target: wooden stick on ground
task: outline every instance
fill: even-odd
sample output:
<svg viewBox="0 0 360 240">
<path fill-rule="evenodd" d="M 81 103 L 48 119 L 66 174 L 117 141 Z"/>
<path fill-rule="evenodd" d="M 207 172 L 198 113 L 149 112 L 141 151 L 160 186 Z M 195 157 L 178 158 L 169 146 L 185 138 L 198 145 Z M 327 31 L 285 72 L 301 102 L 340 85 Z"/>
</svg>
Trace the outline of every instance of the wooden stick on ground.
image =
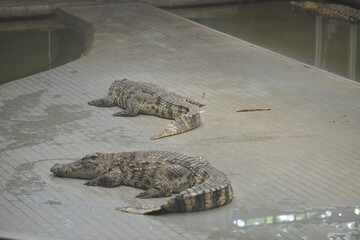
<svg viewBox="0 0 360 240">
<path fill-rule="evenodd" d="M 270 108 L 255 108 L 251 109 L 240 109 L 235 112 L 243 112 L 258 111 L 267 111 L 272 109 Z"/>
</svg>

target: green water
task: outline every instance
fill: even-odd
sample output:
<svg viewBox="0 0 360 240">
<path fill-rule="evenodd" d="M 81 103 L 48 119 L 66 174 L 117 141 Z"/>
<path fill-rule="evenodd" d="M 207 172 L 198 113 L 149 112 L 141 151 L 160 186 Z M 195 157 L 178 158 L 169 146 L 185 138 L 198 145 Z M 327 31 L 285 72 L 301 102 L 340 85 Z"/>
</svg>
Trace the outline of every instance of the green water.
<svg viewBox="0 0 360 240">
<path fill-rule="evenodd" d="M 18 21 L 10 22 L 0 22 L 0 84 L 2 84 L 40 72 L 57 67 L 73 60 L 79 58 L 84 49 L 84 39 L 82 35 L 67 28 L 60 23 L 53 19 L 48 19 L 44 20 L 38 20 L 22 22 Z"/>
<path fill-rule="evenodd" d="M 341 20 L 319 16 L 313 13 L 295 9 L 287 2 L 269 2 L 267 3 L 260 3 L 242 4 L 227 6 L 170 10 L 173 13 L 192 20 L 209 27 L 289 57 L 300 61 L 326 70 L 353 80 L 360 82 L 360 28 L 358 25 L 349 23 Z"/>
</svg>

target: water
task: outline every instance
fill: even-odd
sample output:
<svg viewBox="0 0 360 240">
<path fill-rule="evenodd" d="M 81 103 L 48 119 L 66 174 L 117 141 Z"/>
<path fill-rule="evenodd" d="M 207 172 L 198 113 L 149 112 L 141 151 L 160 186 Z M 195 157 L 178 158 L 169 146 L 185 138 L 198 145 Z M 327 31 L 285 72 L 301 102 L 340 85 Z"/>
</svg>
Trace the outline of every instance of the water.
<svg viewBox="0 0 360 240">
<path fill-rule="evenodd" d="M 316 225 L 323 224 L 328 224 L 340 228 L 355 229 L 360 230 L 360 207 L 338 206 L 338 207 L 319 209 L 321 208 L 315 209 L 291 211 L 277 210 L 263 207 L 259 207 L 251 209 L 244 207 L 234 209 L 233 214 L 233 219 L 234 229 L 237 231 L 245 231 L 255 227 L 271 226 L 275 227 L 297 225 L 308 225 L 312 224 Z"/>
<path fill-rule="evenodd" d="M 0 85 L 4 83 L 43 71 L 57 67 L 75 59 L 79 58 L 84 49 L 84 39 L 82 35 L 67 28 L 55 20 L 51 18 L 44 20 L 24 21 L 0 22 Z"/>
<path fill-rule="evenodd" d="M 197 235 L 196 231 L 191 230 L 195 228 L 199 232 L 210 234 L 208 239 L 281 239 L 334 240 L 360 240 L 360 207 L 338 206 L 330 208 L 314 208 L 299 210 L 283 210 L 276 208 L 261 206 L 256 207 L 242 206 L 234 206 L 232 203 L 232 207 L 225 206 L 220 208 L 209 211 L 199 212 L 195 214 L 178 214 L 159 216 L 157 218 L 165 217 L 170 218 L 172 223 L 189 230 L 193 235 Z"/>
<path fill-rule="evenodd" d="M 341 20 L 319 16 L 313 13 L 296 9 L 287 2 L 266 2 L 264 3 L 240 4 L 236 5 L 217 7 L 194 8 L 171 10 L 171 12 L 233 36 L 247 41 L 300 61 L 326 70 L 353 80 L 360 82 L 360 28 L 358 25 L 349 23 Z"/>
</svg>

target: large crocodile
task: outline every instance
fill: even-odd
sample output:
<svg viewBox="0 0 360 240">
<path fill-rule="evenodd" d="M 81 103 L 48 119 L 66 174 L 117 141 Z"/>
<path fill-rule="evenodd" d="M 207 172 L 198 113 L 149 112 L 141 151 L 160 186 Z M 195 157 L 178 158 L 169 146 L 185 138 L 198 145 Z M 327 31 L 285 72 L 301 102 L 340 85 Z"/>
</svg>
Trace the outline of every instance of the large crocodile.
<svg viewBox="0 0 360 240">
<path fill-rule="evenodd" d="M 56 164 L 49 170 L 57 176 L 64 177 L 90 179 L 84 184 L 90 186 L 115 187 L 121 185 L 127 185 L 145 189 L 149 189 L 137 195 L 138 198 L 150 198 L 170 196 L 173 192 L 180 192 L 166 201 L 166 203 L 158 206 L 152 205 L 146 205 L 138 207 L 122 207 L 117 210 L 134 213 L 143 214 L 158 212 L 184 212 L 205 210 L 221 206 L 230 202 L 233 196 L 232 187 L 230 182 L 224 173 L 210 165 L 209 162 L 202 157 L 192 157 L 182 154 L 164 151 L 140 151 L 136 152 L 108 153 L 95 153 L 87 155 L 83 158 L 72 163 L 64 164 Z"/>
<path fill-rule="evenodd" d="M 200 118 L 199 107 L 204 106 L 205 105 L 196 101 L 165 90 L 153 84 L 149 83 L 132 81 L 127 79 L 117 80 L 110 85 L 108 96 L 89 102 L 90 105 L 101 107 L 107 107 L 118 106 L 125 109 L 112 115 L 117 116 L 135 116 L 141 113 L 154 115 L 165 118 L 174 119 L 161 134 L 151 137 L 152 140 L 185 132 L 194 129 L 200 125 Z"/>
<path fill-rule="evenodd" d="M 329 17 L 332 17 L 355 23 L 359 23 L 360 21 L 360 11 L 354 8 L 338 4 L 326 4 L 318 3 L 310 1 L 299 2 L 291 1 L 290 4 L 294 6 L 310 10 L 322 15 Z"/>
</svg>

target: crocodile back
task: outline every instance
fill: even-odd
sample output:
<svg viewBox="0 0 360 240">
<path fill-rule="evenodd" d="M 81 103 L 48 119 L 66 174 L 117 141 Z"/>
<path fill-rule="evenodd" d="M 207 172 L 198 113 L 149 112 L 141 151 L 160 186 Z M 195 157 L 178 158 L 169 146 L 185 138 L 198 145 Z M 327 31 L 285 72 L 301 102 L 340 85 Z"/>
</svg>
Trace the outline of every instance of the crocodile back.
<svg viewBox="0 0 360 240">
<path fill-rule="evenodd" d="M 338 4 L 322 4 L 320 8 L 319 9 L 319 13 L 325 16 L 332 17 L 337 17 L 347 21 L 353 22 L 355 23 L 360 21 L 360 11 L 354 8 Z"/>
</svg>

